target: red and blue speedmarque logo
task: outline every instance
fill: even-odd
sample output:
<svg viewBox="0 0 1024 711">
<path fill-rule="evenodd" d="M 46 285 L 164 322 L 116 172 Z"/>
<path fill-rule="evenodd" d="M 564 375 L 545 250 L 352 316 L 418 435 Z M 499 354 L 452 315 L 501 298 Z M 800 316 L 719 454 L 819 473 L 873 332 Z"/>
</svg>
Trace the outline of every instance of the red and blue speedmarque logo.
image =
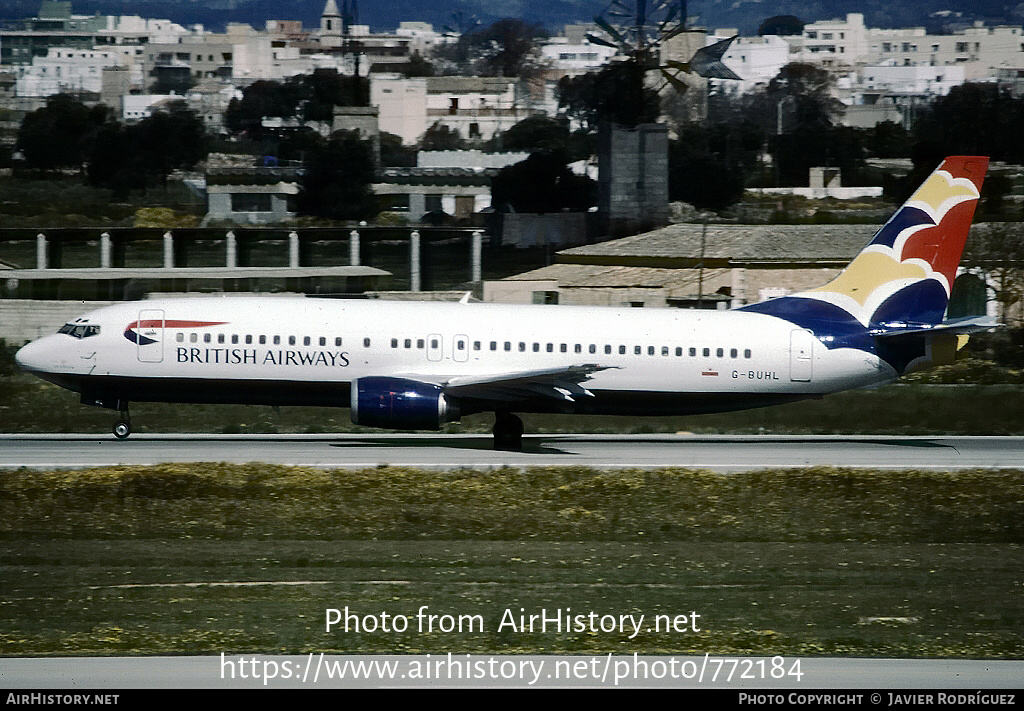
<svg viewBox="0 0 1024 711">
<path fill-rule="evenodd" d="M 145 319 L 132 322 L 126 328 L 124 332 L 125 338 L 141 346 L 159 342 L 154 338 L 140 333 L 141 330 L 168 328 L 186 329 L 195 328 L 200 328 L 224 324 L 229 322 L 211 322 L 180 320 Z"/>
</svg>

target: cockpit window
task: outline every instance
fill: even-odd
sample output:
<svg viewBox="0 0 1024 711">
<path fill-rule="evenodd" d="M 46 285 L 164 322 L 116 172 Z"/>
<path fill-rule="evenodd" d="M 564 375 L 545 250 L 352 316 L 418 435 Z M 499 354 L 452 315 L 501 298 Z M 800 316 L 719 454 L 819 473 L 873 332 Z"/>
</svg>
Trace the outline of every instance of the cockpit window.
<svg viewBox="0 0 1024 711">
<path fill-rule="evenodd" d="M 80 339 L 100 334 L 100 325 L 81 324 L 69 323 L 61 327 L 57 333 L 68 335 Z"/>
</svg>

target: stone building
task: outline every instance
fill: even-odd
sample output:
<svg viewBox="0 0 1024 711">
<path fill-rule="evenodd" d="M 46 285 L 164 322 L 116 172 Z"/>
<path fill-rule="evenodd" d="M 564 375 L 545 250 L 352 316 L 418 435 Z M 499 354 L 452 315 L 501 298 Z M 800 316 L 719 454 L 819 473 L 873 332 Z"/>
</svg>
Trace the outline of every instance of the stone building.
<svg viewBox="0 0 1024 711">
<path fill-rule="evenodd" d="M 752 225 L 679 223 L 647 233 L 558 252 L 554 265 L 484 284 L 484 301 L 515 303 L 552 303 L 618 306 L 726 309 L 823 286 L 837 276 L 872 238 L 879 225 Z M 951 317 L 984 315 L 1010 317 L 996 312 L 996 303 L 987 300 L 984 275 L 962 274 L 955 282 L 949 309 Z M 985 229 L 984 225 L 972 227 L 972 232 Z"/>
<path fill-rule="evenodd" d="M 556 264 L 497 281 L 485 283 L 484 300 L 526 303 L 596 304 L 614 306 L 729 308 L 823 285 L 839 273 L 879 229 L 877 225 L 779 225 L 673 224 L 655 231 L 558 252 Z"/>
</svg>

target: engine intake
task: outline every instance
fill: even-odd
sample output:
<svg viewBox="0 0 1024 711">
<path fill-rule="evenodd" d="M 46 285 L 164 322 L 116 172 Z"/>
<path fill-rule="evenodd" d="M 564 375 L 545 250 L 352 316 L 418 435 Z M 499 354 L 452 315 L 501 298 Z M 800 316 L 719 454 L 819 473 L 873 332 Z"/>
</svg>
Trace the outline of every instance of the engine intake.
<svg viewBox="0 0 1024 711">
<path fill-rule="evenodd" d="M 351 388 L 351 421 L 355 424 L 373 427 L 393 429 L 439 430 L 444 423 L 461 419 L 457 401 L 451 400 L 445 396 L 440 386 L 411 380 L 389 377 L 373 376 L 355 379 Z"/>
</svg>

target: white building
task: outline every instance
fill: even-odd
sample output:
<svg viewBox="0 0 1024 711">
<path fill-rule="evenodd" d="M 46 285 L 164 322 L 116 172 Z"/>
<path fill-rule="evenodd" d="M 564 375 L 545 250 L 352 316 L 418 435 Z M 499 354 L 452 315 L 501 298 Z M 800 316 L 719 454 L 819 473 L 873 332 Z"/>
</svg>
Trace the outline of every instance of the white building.
<svg viewBox="0 0 1024 711">
<path fill-rule="evenodd" d="M 742 79 L 738 82 L 722 80 L 719 84 L 734 91 L 744 92 L 771 81 L 790 60 L 790 44 L 783 38 L 772 34 L 760 37 L 737 37 L 723 56 L 722 62 Z M 736 31 L 719 29 L 707 37 L 707 46 L 736 35 Z"/>
<path fill-rule="evenodd" d="M 431 23 L 414 21 L 402 21 L 395 32 L 396 36 L 410 39 L 409 48 L 411 52 L 424 56 L 436 46 L 443 44 L 455 43 L 458 39 L 458 35 L 452 34 L 443 34 L 435 31 Z"/>
<path fill-rule="evenodd" d="M 427 121 L 430 126 L 437 122 L 457 130 L 463 138 L 487 140 L 536 112 L 529 106 L 530 100 L 517 91 L 517 79 L 478 77 L 427 77 Z"/>
<path fill-rule="evenodd" d="M 965 81 L 995 79 L 1001 68 L 1024 67 L 1024 34 L 1020 26 L 985 26 L 983 22 L 949 35 L 929 35 L 923 27 L 885 29 L 865 27 L 862 13 L 849 13 L 844 20 L 819 21 L 805 25 L 802 36 L 791 41 L 793 61 L 808 62 L 839 69 L 866 64 L 912 66 L 962 66 Z"/>
<path fill-rule="evenodd" d="M 39 16 L 11 22 L 0 28 L 0 60 L 3 64 L 30 65 L 35 57 L 45 56 L 51 48 L 95 50 L 103 50 L 115 47 L 141 47 L 153 42 L 170 43 L 189 33 L 184 27 L 165 19 L 150 19 L 134 16 L 72 15 L 69 2 L 43 2 Z"/>
<path fill-rule="evenodd" d="M 251 26 L 237 23 L 229 23 L 224 34 L 206 33 L 189 35 L 172 44 L 151 44 L 146 47 L 143 66 L 147 81 L 152 82 L 157 70 L 170 67 L 186 67 L 193 80 L 215 79 L 246 84 L 259 79 L 278 80 L 310 71 L 313 62 L 301 56 L 299 48 L 291 45 L 286 41 L 255 30 Z"/>
<path fill-rule="evenodd" d="M 946 65 L 942 66 L 922 65 L 875 64 L 862 67 L 859 71 L 860 81 L 856 88 L 864 92 L 876 92 L 888 94 L 942 96 L 947 95 L 953 87 L 963 84 L 965 80 L 965 68 L 961 65 Z"/>
<path fill-rule="evenodd" d="M 427 129 L 427 78 L 406 78 L 400 75 L 387 75 L 375 74 L 370 76 L 370 104 L 379 108 L 379 131 L 400 136 L 404 144 L 410 145 L 416 143 Z"/>
<path fill-rule="evenodd" d="M 487 140 L 536 112 L 528 98 L 519 93 L 516 79 L 480 77 L 440 77 L 406 78 L 395 75 L 375 75 L 371 76 L 371 105 L 379 108 L 380 130 L 400 136 L 406 144 L 415 143 L 431 125 L 438 123 L 458 131 L 463 139 Z"/>
<path fill-rule="evenodd" d="M 107 44 L 133 44 L 164 43 L 176 41 L 180 37 L 187 35 L 191 32 L 184 27 L 167 19 L 157 19 L 143 18 L 139 16 L 105 16 L 105 25 L 97 31 L 97 38 L 107 38 Z M 200 31 L 202 26 L 197 26 Z"/>
<path fill-rule="evenodd" d="M 123 58 L 120 52 L 104 50 L 92 50 L 50 47 L 45 57 L 34 57 L 31 65 L 20 65 L 15 68 L 17 78 L 15 91 L 18 97 L 44 97 L 64 92 L 87 92 L 100 93 L 103 87 L 103 69 L 122 65 Z M 138 74 L 141 79 L 141 70 Z"/>
<path fill-rule="evenodd" d="M 793 57 L 794 61 L 817 63 L 826 66 L 851 65 L 864 60 L 869 50 L 868 31 L 864 24 L 864 16 L 860 13 L 849 13 L 844 20 L 819 21 L 805 25 L 801 39 L 801 48 Z"/>
<path fill-rule="evenodd" d="M 153 112 L 165 107 L 171 103 L 184 100 L 183 96 L 171 94 L 167 95 L 147 94 L 145 95 L 130 95 L 123 97 L 122 112 L 121 119 L 126 122 L 135 122 L 151 116 Z"/>
<path fill-rule="evenodd" d="M 908 66 L 962 67 L 965 81 L 995 79 L 1000 68 L 1015 67 L 1024 67 L 1024 35 L 1020 26 L 1003 26 L 987 27 L 980 22 L 953 35 L 927 35 L 922 27 L 892 30 L 870 30 L 871 47 L 870 52 L 871 61 Z"/>
<path fill-rule="evenodd" d="M 558 76 L 574 76 L 599 69 L 618 53 L 616 49 L 584 41 L 579 43 L 571 43 L 567 37 L 554 37 L 541 46 L 541 52 L 544 60 Z"/>
</svg>

